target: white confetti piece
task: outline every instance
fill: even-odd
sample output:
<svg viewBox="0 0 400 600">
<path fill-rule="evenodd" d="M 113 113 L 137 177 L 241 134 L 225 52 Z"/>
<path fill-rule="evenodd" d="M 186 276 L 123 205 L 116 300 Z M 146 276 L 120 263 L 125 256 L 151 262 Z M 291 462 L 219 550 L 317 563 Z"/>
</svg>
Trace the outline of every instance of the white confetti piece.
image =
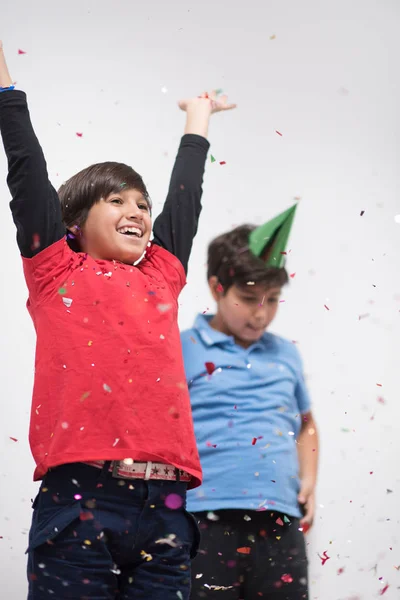
<svg viewBox="0 0 400 600">
<path fill-rule="evenodd" d="M 64 305 L 68 308 L 71 306 L 73 300 L 69 298 L 63 297 L 62 300 Z"/>
</svg>

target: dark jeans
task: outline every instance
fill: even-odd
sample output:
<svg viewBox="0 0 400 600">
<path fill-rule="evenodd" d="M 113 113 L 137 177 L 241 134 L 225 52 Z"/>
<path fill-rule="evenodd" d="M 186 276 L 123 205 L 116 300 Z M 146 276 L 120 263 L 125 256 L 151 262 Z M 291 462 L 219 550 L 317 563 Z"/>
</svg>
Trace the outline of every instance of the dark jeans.
<svg viewBox="0 0 400 600">
<path fill-rule="evenodd" d="M 164 600 L 188 599 L 190 594 L 190 574 L 191 560 L 196 554 L 199 543 L 199 531 L 195 518 L 185 509 L 187 483 L 171 481 L 124 480 L 113 478 L 110 472 L 81 464 L 71 464 L 52 469 L 46 475 L 33 505 L 34 511 L 29 537 L 28 560 L 29 600 L 53 599 L 96 600 L 137 600 L 141 599 Z M 181 497 L 182 506 L 172 509 L 165 506 L 165 499 L 170 493 Z"/>
<path fill-rule="evenodd" d="M 273 600 L 308 600 L 307 571 L 307 562 L 304 535 L 299 530 L 299 520 L 289 516 L 290 524 L 281 513 L 267 511 L 221 510 L 213 513 L 220 518 L 216 521 L 208 519 L 206 511 L 193 513 L 200 525 L 201 537 L 200 550 L 192 565 L 192 600 L 206 599 L 211 600 L 254 600 L 258 599 Z"/>
</svg>

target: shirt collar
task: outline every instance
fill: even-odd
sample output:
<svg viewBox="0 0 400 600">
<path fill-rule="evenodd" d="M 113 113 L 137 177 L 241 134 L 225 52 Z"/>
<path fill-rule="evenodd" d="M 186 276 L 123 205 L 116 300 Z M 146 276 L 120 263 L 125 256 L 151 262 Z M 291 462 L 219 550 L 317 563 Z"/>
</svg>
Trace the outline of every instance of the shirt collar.
<svg viewBox="0 0 400 600">
<path fill-rule="evenodd" d="M 210 346 L 219 344 L 222 345 L 236 345 L 235 340 L 233 336 L 229 336 L 211 327 L 210 322 L 215 315 L 210 315 L 198 314 L 195 320 L 193 327 L 198 333 L 205 345 Z M 247 350 L 251 351 L 258 347 L 263 348 L 271 342 L 273 337 L 271 333 L 265 332 L 259 340 L 250 346 Z"/>
<path fill-rule="evenodd" d="M 218 331 L 211 327 L 210 322 L 215 315 L 210 315 L 198 314 L 195 320 L 194 327 L 198 333 L 202 340 L 206 345 L 210 346 L 218 344 L 235 344 L 234 336 L 229 336 L 223 333 Z"/>
</svg>

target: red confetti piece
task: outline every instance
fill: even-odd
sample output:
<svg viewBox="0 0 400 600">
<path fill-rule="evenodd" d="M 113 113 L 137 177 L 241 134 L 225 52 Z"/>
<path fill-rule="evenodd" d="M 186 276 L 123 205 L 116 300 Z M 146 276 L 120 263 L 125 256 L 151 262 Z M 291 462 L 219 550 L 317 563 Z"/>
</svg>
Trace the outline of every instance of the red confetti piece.
<svg viewBox="0 0 400 600">
<path fill-rule="evenodd" d="M 282 136 L 282 132 L 281 134 L 280 132 L 276 130 L 276 133 L 280 136 Z"/>
<path fill-rule="evenodd" d="M 296 274 L 296 273 L 293 273 L 289 275 L 291 276 L 289 277 L 294 278 Z"/>
<path fill-rule="evenodd" d="M 34 235 L 33 233 L 32 240 L 33 242 L 31 246 L 31 250 L 35 250 L 39 248 L 40 246 L 40 235 L 36 233 Z"/>
<path fill-rule="evenodd" d="M 226 163 L 226 161 L 220 161 L 219 165 L 220 164 L 221 165 L 225 165 Z"/>
<path fill-rule="evenodd" d="M 253 446 L 256 444 L 257 438 L 253 438 L 252 443 Z"/>
<path fill-rule="evenodd" d="M 337 574 L 339 575 L 343 573 L 345 569 L 343 568 L 339 568 Z"/>
<path fill-rule="evenodd" d="M 292 583 L 293 581 L 293 579 L 291 575 L 289 574 L 284 574 L 281 576 L 281 580 L 285 583 Z"/>
<path fill-rule="evenodd" d="M 94 516 L 92 512 L 88 511 L 84 512 L 82 511 L 80 514 L 80 520 L 82 521 L 93 520 L 94 518 Z"/>
<path fill-rule="evenodd" d="M 310 527 L 311 526 L 307 523 L 304 523 L 302 527 L 302 531 L 304 535 L 309 531 Z"/>
<path fill-rule="evenodd" d="M 277 524 L 281 526 L 285 525 L 284 524 L 283 520 L 280 518 L 279 517 L 276 521 Z"/>
<path fill-rule="evenodd" d="M 322 566 L 324 566 L 327 560 L 328 560 L 331 558 L 327 555 L 327 551 L 324 551 L 322 556 L 318 555 L 322 562 Z"/>
<path fill-rule="evenodd" d="M 76 136 L 81 138 L 83 135 L 83 133 L 78 133 L 77 131 Z"/>
<path fill-rule="evenodd" d="M 27 53 L 26 52 L 20 49 L 18 49 L 18 53 L 19 55 L 23 55 Z"/>
<path fill-rule="evenodd" d="M 250 554 L 251 550 L 251 548 L 249 547 L 239 547 L 241 548 L 237 548 L 237 552 L 243 554 Z"/>
<path fill-rule="evenodd" d="M 389 587 L 389 584 L 385 584 L 387 585 L 380 591 L 380 595 L 382 596 L 387 591 Z"/>
<path fill-rule="evenodd" d="M 217 287 L 217 292 L 221 292 L 221 294 L 224 290 L 223 286 L 222 286 L 220 282 Z"/>
<path fill-rule="evenodd" d="M 212 362 L 206 362 L 205 365 L 207 372 L 210 375 L 214 372 L 216 368 L 214 363 Z"/>
<path fill-rule="evenodd" d="M 10 440 L 15 441 L 13 442 L 18 442 L 18 439 L 17 439 L 13 437 L 9 436 Z"/>
</svg>

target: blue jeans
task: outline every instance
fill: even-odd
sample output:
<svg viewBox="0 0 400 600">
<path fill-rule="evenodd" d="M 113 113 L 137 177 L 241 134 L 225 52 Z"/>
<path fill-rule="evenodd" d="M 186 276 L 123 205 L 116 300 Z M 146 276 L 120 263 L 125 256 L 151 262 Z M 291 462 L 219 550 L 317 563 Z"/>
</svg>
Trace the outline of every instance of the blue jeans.
<svg viewBox="0 0 400 600">
<path fill-rule="evenodd" d="M 40 490 L 33 504 L 33 517 L 29 536 L 28 559 L 29 600 L 53 599 L 96 600 L 137 600 L 141 599 L 162 600 L 186 600 L 190 597 L 191 559 L 196 556 L 200 539 L 199 529 L 195 519 L 185 508 L 187 483 L 171 481 L 115 479 L 108 471 L 78 463 L 61 466 L 50 470 L 43 479 Z M 177 504 L 181 507 L 170 509 L 165 504 L 165 498 L 172 493 L 179 496 Z"/>
</svg>

